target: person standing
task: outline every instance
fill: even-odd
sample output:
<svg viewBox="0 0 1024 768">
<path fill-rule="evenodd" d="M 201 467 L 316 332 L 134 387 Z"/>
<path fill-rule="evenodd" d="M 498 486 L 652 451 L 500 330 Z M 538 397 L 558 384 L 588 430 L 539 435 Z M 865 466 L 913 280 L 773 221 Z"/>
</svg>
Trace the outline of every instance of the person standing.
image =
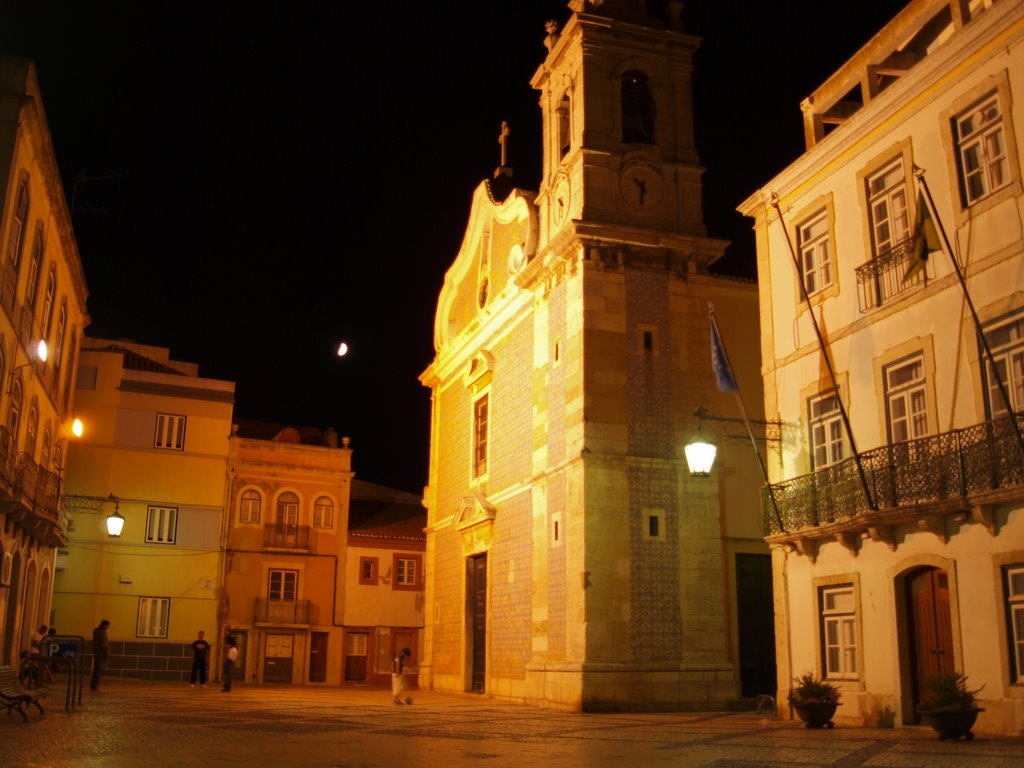
<svg viewBox="0 0 1024 768">
<path fill-rule="evenodd" d="M 233 675 L 236 662 L 238 658 L 238 652 L 235 640 L 233 636 L 229 635 L 226 640 L 226 647 L 223 664 L 222 673 L 223 685 L 222 692 L 231 692 Z"/>
<path fill-rule="evenodd" d="M 191 645 L 193 655 L 193 659 L 190 683 L 190 687 L 194 687 L 198 679 L 201 687 L 206 687 L 207 675 L 207 667 L 210 645 L 205 639 L 205 631 L 199 630 L 197 639 Z"/>
<path fill-rule="evenodd" d="M 392 682 L 393 704 L 412 704 L 412 697 L 407 697 L 403 702 L 401 695 L 405 688 L 405 679 L 404 668 L 405 660 L 411 657 L 411 650 L 407 647 L 401 649 L 399 655 L 394 658 L 392 664 Z"/>
<path fill-rule="evenodd" d="M 93 667 L 90 685 L 91 690 L 98 692 L 100 680 L 109 660 L 110 654 L 110 646 L 107 631 L 111 621 L 104 619 L 93 631 L 92 643 L 93 659 Z"/>
</svg>

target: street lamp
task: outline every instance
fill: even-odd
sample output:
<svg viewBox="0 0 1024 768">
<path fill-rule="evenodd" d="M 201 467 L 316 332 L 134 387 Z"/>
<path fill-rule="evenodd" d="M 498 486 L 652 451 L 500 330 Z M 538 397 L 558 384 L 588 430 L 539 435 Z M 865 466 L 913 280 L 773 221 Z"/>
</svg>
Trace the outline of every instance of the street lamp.
<svg viewBox="0 0 1024 768">
<path fill-rule="evenodd" d="M 698 426 L 697 433 L 684 450 L 689 470 L 693 476 L 702 477 L 708 477 L 715 460 L 717 449 L 714 444 L 706 440 L 699 425 Z"/>
<path fill-rule="evenodd" d="M 107 517 L 106 524 L 108 532 L 108 536 L 113 537 L 120 537 L 126 519 L 119 513 L 119 498 L 111 493 L 108 498 L 114 501 L 115 505 L 114 512 Z"/>
</svg>

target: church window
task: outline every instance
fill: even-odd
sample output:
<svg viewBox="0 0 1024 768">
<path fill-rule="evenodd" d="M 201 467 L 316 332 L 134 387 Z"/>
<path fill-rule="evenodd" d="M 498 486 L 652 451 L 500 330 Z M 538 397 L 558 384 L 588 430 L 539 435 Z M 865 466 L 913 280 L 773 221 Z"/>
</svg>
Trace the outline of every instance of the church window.
<svg viewBox="0 0 1024 768">
<path fill-rule="evenodd" d="M 661 540 L 665 538 L 665 513 L 663 509 L 643 509 L 642 514 L 643 538 L 648 541 L 655 540 Z"/>
<path fill-rule="evenodd" d="M 488 444 L 489 394 L 485 393 L 474 402 L 473 411 L 474 416 L 473 437 L 473 478 L 476 479 L 486 475 L 488 467 Z"/>
<path fill-rule="evenodd" d="M 558 135 L 559 157 L 562 158 L 567 154 L 571 146 L 571 101 L 568 93 L 564 93 L 556 110 Z"/>
<path fill-rule="evenodd" d="M 622 75 L 621 88 L 622 136 L 623 142 L 654 144 L 654 103 L 650 95 L 647 75 L 637 70 L 629 70 Z"/>
</svg>

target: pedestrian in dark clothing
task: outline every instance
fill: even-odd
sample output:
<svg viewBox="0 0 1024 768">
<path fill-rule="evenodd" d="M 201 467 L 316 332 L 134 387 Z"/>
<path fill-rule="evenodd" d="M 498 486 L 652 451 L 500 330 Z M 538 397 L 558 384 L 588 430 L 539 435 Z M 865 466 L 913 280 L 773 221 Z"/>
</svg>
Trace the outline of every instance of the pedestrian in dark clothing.
<svg viewBox="0 0 1024 768">
<path fill-rule="evenodd" d="M 110 658 L 110 646 L 107 631 L 111 621 L 105 619 L 94 629 L 92 639 L 93 667 L 90 685 L 90 689 L 98 692 L 100 680 Z"/>
<path fill-rule="evenodd" d="M 191 645 L 193 655 L 193 659 L 190 683 L 190 687 L 194 687 L 198 679 L 201 687 L 205 687 L 207 679 L 207 667 L 210 645 L 205 639 L 205 631 L 199 630 L 197 639 Z"/>
<path fill-rule="evenodd" d="M 238 658 L 238 652 L 234 637 L 229 635 L 226 641 L 226 649 L 224 657 L 222 672 L 223 685 L 222 692 L 231 692 L 232 681 L 235 665 Z"/>
</svg>

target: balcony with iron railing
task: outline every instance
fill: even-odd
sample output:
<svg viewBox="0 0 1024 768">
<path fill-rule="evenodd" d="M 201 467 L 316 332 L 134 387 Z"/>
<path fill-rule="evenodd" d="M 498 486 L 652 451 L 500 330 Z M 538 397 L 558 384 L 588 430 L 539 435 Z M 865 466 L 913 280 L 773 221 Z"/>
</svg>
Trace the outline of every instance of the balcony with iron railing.
<svg viewBox="0 0 1024 768">
<path fill-rule="evenodd" d="M 66 516 L 60 514 L 58 506 L 60 483 L 59 476 L 37 465 L 29 454 L 16 452 L 8 430 L 0 426 L 0 501 L 11 521 L 45 546 L 65 546 L 68 541 L 68 521 Z"/>
<path fill-rule="evenodd" d="M 1024 497 L 1024 448 L 1010 418 L 1016 418 L 1019 430 L 1024 431 L 1024 414 L 1019 414 L 936 435 L 868 450 L 859 455 L 863 476 L 854 457 L 800 477 L 765 486 L 761 495 L 765 537 L 776 543 L 793 543 L 813 556 L 817 542 L 832 538 L 855 550 L 862 533 L 893 546 L 893 527 L 908 522 L 945 537 L 947 515 L 968 514 L 995 533 L 992 505 Z"/>
<path fill-rule="evenodd" d="M 284 523 L 272 523 L 265 526 L 264 531 L 264 546 L 268 548 L 285 549 L 309 551 L 315 543 L 315 536 L 310 526 L 303 526 Z"/>
<path fill-rule="evenodd" d="M 918 288 L 925 281 L 925 269 L 920 270 L 904 281 L 904 277 L 913 257 L 913 240 L 906 239 L 855 270 L 858 292 L 859 308 L 861 312 L 866 312 L 889 302 Z"/>
<path fill-rule="evenodd" d="M 318 606 L 308 600 L 282 600 L 266 598 L 256 598 L 254 623 L 258 624 L 281 625 L 303 625 L 316 624 L 318 620 Z"/>
</svg>

